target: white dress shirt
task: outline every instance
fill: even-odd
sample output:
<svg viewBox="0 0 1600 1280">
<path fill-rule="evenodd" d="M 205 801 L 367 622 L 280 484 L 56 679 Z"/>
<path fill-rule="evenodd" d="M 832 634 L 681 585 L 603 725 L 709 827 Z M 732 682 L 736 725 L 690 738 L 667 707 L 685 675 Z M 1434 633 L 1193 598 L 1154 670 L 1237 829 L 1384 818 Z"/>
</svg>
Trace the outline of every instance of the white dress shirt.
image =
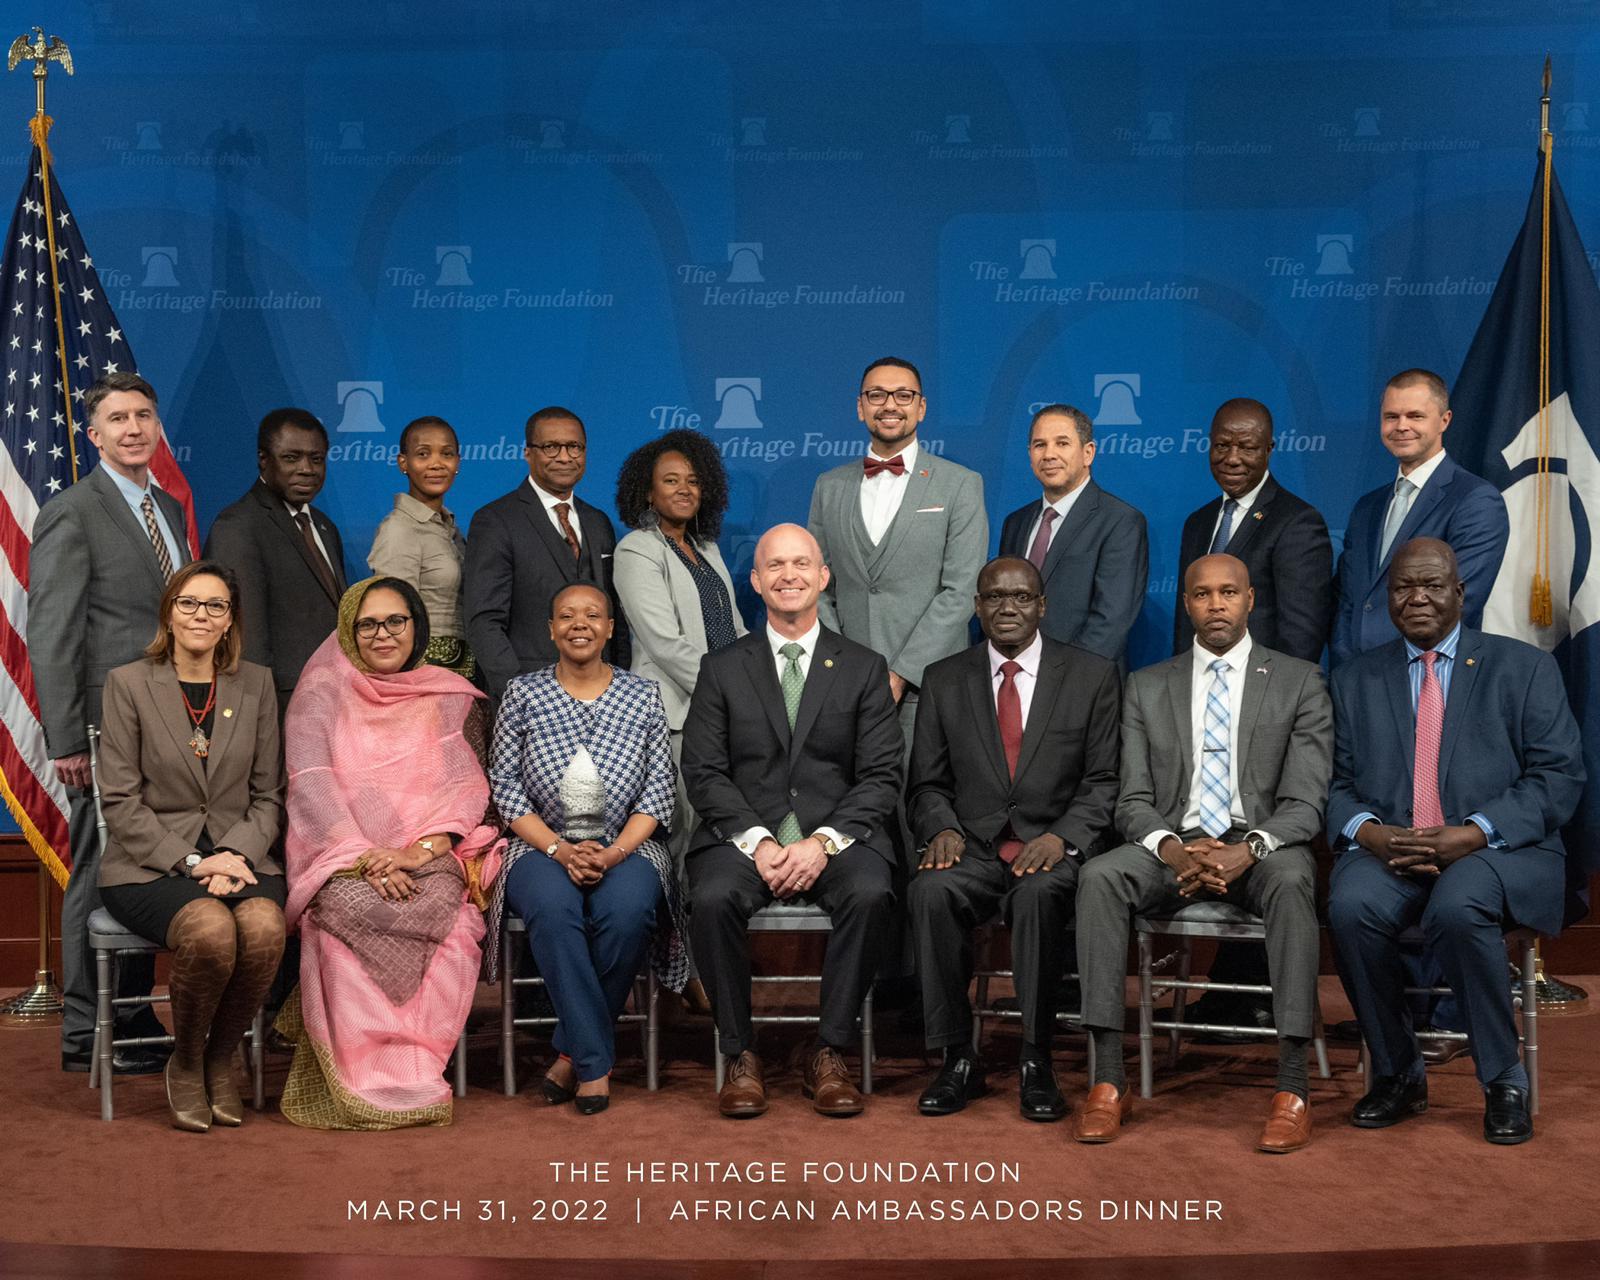
<svg viewBox="0 0 1600 1280">
<path fill-rule="evenodd" d="M 1270 474 L 1266 472 L 1259 483 L 1242 497 L 1233 500 L 1237 503 L 1229 529 L 1229 542 L 1235 536 L 1257 500 Z M 1230 499 L 1225 491 L 1222 495 L 1223 502 L 1206 543 L 1208 549 L 1214 540 L 1220 526 L 1224 509 Z"/>
<path fill-rule="evenodd" d="M 1410 507 L 1414 507 L 1422 489 L 1446 458 L 1446 451 L 1442 449 L 1431 458 L 1415 467 L 1409 475 L 1405 474 L 1402 468 L 1397 466 L 1395 482 L 1391 484 L 1389 501 L 1386 505 L 1384 521 L 1380 528 L 1386 528 L 1396 499 L 1399 479 L 1405 479 L 1415 487 L 1415 491 L 1410 494 L 1407 513 L 1408 519 Z"/>
<path fill-rule="evenodd" d="M 781 688 L 782 673 L 789 660 L 780 650 L 789 643 L 798 643 L 803 651 L 797 659 L 802 675 L 808 677 L 812 658 L 815 652 L 821 630 L 820 621 L 814 621 L 810 629 L 803 635 L 792 641 L 778 633 L 769 624 L 764 628 Z M 756 849 L 764 838 L 777 840 L 769 828 L 758 825 L 735 835 L 731 842 L 742 852 L 753 859 Z M 844 834 L 830 827 L 820 825 L 813 834 L 827 835 L 841 851 L 854 843 L 855 838 Z"/>
<path fill-rule="evenodd" d="M 298 506 L 283 499 L 283 504 L 293 521 L 297 522 L 297 532 L 299 532 L 297 517 L 302 512 L 307 515 L 313 539 L 325 562 L 333 569 L 333 562 L 326 546 L 322 539 L 309 503 Z M 343 568 L 341 565 L 334 575 L 336 582 L 343 578 Z"/>
<path fill-rule="evenodd" d="M 529 476 L 528 484 L 544 507 L 552 525 L 565 541 L 565 531 L 562 527 L 559 515 L 554 508 L 559 504 L 564 503 L 568 506 L 568 516 L 573 533 L 581 547 L 583 543 L 583 532 L 577 515 L 575 493 L 563 498 L 545 491 Z"/>
<path fill-rule="evenodd" d="M 913 439 L 897 456 L 903 460 L 905 471 L 898 475 L 883 471 L 870 478 L 863 475 L 860 490 L 860 504 L 861 516 L 869 538 L 875 546 L 880 543 L 899 509 L 918 456 L 918 443 Z"/>
<path fill-rule="evenodd" d="M 1204 755 L 1204 731 L 1206 704 L 1213 679 L 1210 664 L 1220 658 L 1228 664 L 1230 821 L 1234 828 L 1242 828 L 1246 820 L 1239 785 L 1240 730 L 1244 688 L 1252 642 L 1248 631 L 1226 654 L 1214 654 L 1196 641 L 1192 646 L 1191 709 L 1191 745 L 1192 763 L 1189 806 L 1181 822 L 1182 831 L 1200 830 L 1200 799 L 1203 793 L 1202 770 Z M 1163 840 L 1179 833 L 1159 828 L 1144 838 L 1144 846 L 1159 857 L 1158 851 Z M 1271 850 L 1277 848 L 1278 840 L 1267 832 L 1256 830 Z"/>
<path fill-rule="evenodd" d="M 140 488 L 111 466 L 103 466 L 103 470 L 112 481 L 132 511 L 141 531 L 148 536 L 143 511 L 143 500 L 155 487 L 147 476 L 146 487 Z M 175 532 L 169 525 L 160 504 L 151 497 L 157 528 L 166 547 L 171 565 L 175 570 L 185 563 Z"/>
<path fill-rule="evenodd" d="M 996 649 L 992 643 L 987 645 L 991 674 L 991 694 L 995 701 L 997 716 L 999 692 L 1004 678 L 1000 668 L 1005 661 L 1015 661 L 1022 668 L 1013 678 L 1020 702 L 1022 726 L 1026 727 L 1043 651 L 1042 635 L 1036 634 L 1030 645 L 1012 659 L 1008 659 Z"/>
<path fill-rule="evenodd" d="M 1063 525 L 1067 516 L 1083 492 L 1091 476 L 1087 472 L 1079 485 L 1060 498 L 1052 502 L 1042 500 L 1040 508 L 1030 525 L 1023 546 L 1023 554 L 1024 558 L 1031 551 L 1045 507 L 1053 508 L 1058 515 L 1050 526 L 1046 551 L 1053 545 L 1055 537 Z"/>
</svg>

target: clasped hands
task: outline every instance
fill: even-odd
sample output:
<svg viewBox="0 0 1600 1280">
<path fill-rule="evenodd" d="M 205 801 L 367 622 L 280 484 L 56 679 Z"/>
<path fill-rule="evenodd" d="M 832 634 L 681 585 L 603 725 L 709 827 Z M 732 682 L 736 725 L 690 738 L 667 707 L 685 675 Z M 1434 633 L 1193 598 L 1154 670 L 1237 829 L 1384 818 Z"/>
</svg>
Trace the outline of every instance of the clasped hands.
<svg viewBox="0 0 1600 1280">
<path fill-rule="evenodd" d="M 1160 844 L 1156 855 L 1174 871 L 1180 895 L 1190 899 L 1203 891 L 1226 897 L 1229 886 L 1255 863 L 1246 843 L 1229 844 L 1212 837 L 1204 837 L 1183 843 L 1177 836 L 1168 836 Z"/>
<path fill-rule="evenodd" d="M 1425 828 L 1408 828 L 1367 821 L 1355 832 L 1355 840 L 1363 848 L 1384 862 L 1395 874 L 1420 878 L 1438 877 L 1449 865 L 1487 846 L 1487 836 L 1476 823 Z"/>
<path fill-rule="evenodd" d="M 607 846 L 596 840 L 589 839 L 574 843 L 560 839 L 554 858 L 564 867 L 573 883 L 581 887 L 597 884 L 606 872 L 620 863 L 626 855 L 617 846 Z"/>
<path fill-rule="evenodd" d="M 196 880 L 213 896 L 225 896 L 239 891 L 247 884 L 257 884 L 256 877 L 243 857 L 231 851 L 221 850 L 205 856 L 189 873 L 190 877 Z"/>
<path fill-rule="evenodd" d="M 411 874 L 433 859 L 437 855 L 415 843 L 401 849 L 380 847 L 369 848 L 363 856 L 362 875 L 380 897 L 393 901 L 406 901 L 415 896 L 419 890 Z"/>
<path fill-rule="evenodd" d="M 1046 832 L 1025 843 L 1009 867 L 1014 876 L 1022 876 L 1050 870 L 1066 856 L 1066 844 L 1061 837 L 1053 833 Z M 918 865 L 918 870 L 941 870 L 957 864 L 965 851 L 966 841 L 962 834 L 954 829 L 946 829 L 937 833 L 929 842 Z"/>
<path fill-rule="evenodd" d="M 770 836 L 761 840 L 754 853 L 755 868 L 776 898 L 785 899 L 810 888 L 827 864 L 828 858 L 821 841 L 813 836 L 804 838 L 786 847 Z"/>
</svg>

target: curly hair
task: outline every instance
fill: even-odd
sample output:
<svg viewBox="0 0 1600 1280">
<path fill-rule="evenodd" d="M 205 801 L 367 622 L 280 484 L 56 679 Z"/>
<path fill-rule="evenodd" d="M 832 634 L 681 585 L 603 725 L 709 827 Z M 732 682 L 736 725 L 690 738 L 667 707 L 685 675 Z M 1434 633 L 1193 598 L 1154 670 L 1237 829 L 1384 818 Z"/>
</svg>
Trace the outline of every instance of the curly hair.
<svg viewBox="0 0 1600 1280">
<path fill-rule="evenodd" d="M 690 523 L 689 533 L 697 539 L 715 541 L 720 534 L 723 517 L 729 505 L 729 488 L 727 474 L 716 446 L 710 438 L 698 431 L 680 429 L 667 432 L 633 451 L 622 463 L 617 480 L 616 508 L 623 523 L 634 530 L 645 526 L 656 463 L 663 454 L 676 451 L 686 457 L 700 482 L 701 502 L 697 515 Z"/>
</svg>

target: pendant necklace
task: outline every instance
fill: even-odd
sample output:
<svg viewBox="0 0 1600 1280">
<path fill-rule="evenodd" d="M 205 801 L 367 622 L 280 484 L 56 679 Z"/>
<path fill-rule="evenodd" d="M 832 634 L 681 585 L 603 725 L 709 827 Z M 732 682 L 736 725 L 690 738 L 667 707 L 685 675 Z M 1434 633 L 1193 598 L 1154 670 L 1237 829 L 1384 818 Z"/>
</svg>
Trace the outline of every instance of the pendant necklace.
<svg viewBox="0 0 1600 1280">
<path fill-rule="evenodd" d="M 213 709 L 216 697 L 216 679 L 213 675 L 208 696 L 205 702 L 198 710 L 189 702 L 187 693 L 180 688 L 186 710 L 194 727 L 194 733 L 188 743 L 197 758 L 204 759 L 208 757 L 210 745 L 210 739 L 201 726 L 206 717 Z"/>
</svg>

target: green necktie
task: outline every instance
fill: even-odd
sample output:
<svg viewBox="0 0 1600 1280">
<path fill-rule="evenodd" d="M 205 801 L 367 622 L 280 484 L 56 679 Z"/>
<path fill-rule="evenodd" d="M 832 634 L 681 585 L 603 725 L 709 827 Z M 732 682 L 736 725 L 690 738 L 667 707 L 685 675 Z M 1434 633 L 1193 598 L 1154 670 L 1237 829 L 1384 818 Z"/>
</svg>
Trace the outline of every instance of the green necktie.
<svg viewBox="0 0 1600 1280">
<path fill-rule="evenodd" d="M 787 718 L 792 731 L 795 725 L 804 687 L 805 677 L 798 661 L 805 650 L 797 643 L 791 642 L 783 645 L 778 652 L 787 660 L 780 679 Z M 791 810 L 779 823 L 776 838 L 783 845 L 793 844 L 804 837 L 795 814 Z"/>
</svg>

